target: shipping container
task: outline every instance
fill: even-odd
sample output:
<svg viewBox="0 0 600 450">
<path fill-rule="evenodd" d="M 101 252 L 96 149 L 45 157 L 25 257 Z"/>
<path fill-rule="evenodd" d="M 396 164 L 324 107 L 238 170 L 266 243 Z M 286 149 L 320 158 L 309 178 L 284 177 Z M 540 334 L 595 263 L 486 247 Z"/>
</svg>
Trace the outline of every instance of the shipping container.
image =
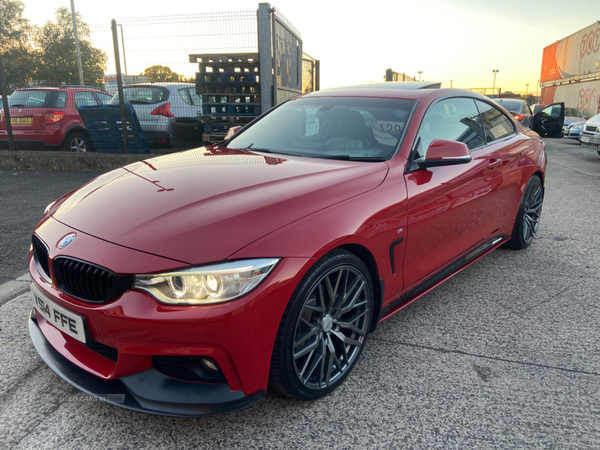
<svg viewBox="0 0 600 450">
<path fill-rule="evenodd" d="M 590 117 L 600 112 L 600 20 L 593 24 L 544 48 L 540 80 L 541 90 L 540 103 L 547 104 L 558 102 L 564 102 L 566 107 L 575 107 L 581 110 L 586 117 Z"/>
</svg>

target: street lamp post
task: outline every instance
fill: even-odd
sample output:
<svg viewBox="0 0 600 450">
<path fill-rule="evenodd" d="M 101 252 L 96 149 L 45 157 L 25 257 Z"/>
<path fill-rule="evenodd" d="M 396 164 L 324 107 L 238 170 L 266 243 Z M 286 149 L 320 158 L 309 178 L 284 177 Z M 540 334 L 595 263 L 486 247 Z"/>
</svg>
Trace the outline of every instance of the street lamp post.
<svg viewBox="0 0 600 450">
<path fill-rule="evenodd" d="M 526 101 L 527 99 L 528 91 L 528 87 L 529 85 L 527 82 L 526 87 Z"/>
<path fill-rule="evenodd" d="M 453 80 L 450 80 L 450 88 L 454 87 L 453 86 Z"/>
<path fill-rule="evenodd" d="M 492 70 L 493 74 L 494 74 L 493 83 L 492 94 L 495 95 L 495 88 L 496 74 L 500 71 L 498 70 Z"/>
<path fill-rule="evenodd" d="M 424 71 L 418 71 L 419 77 L 419 81 L 421 81 L 421 76 L 423 72 Z"/>
<path fill-rule="evenodd" d="M 75 42 L 77 58 L 79 75 L 80 85 L 84 85 L 81 56 L 79 43 L 77 31 L 77 25 L 75 8 L 74 4 L 74 0 L 70 0 L 71 6 Z"/>
</svg>

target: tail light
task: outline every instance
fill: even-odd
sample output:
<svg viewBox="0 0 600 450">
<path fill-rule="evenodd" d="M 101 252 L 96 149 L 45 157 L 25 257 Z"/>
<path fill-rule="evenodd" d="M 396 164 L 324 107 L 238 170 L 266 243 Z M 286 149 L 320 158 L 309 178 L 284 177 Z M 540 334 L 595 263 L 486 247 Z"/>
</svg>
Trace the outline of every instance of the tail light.
<svg viewBox="0 0 600 450">
<path fill-rule="evenodd" d="M 151 115 L 161 115 L 167 117 L 174 117 L 174 116 L 170 111 L 170 103 L 168 102 L 161 105 L 155 109 L 151 112 Z"/>
<path fill-rule="evenodd" d="M 45 114 L 44 119 L 44 123 L 47 124 L 53 124 L 58 122 L 64 118 L 65 116 L 65 112 L 61 111 L 47 111 Z"/>
<path fill-rule="evenodd" d="M 518 121 L 521 122 L 523 120 L 524 116 L 519 114 L 515 114 L 513 117 Z"/>
</svg>

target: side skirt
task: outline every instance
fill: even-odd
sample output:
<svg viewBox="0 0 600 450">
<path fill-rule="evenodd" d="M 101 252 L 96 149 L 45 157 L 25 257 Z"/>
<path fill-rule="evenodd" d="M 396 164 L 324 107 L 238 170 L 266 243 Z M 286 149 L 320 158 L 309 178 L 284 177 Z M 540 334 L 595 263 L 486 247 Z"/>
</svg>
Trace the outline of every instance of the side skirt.
<svg viewBox="0 0 600 450">
<path fill-rule="evenodd" d="M 388 318 L 408 305 L 433 289 L 440 284 L 458 273 L 474 262 L 504 243 L 506 240 L 510 239 L 510 235 L 502 234 L 495 237 L 485 242 L 473 250 L 467 253 L 426 280 L 403 294 L 398 298 L 383 308 L 381 316 L 380 322 Z"/>
</svg>

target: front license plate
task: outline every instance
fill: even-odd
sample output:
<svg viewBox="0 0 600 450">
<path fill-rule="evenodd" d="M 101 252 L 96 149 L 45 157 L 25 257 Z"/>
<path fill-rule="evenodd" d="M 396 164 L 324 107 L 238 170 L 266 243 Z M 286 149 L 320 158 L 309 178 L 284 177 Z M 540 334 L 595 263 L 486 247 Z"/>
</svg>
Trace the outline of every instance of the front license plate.
<svg viewBox="0 0 600 450">
<path fill-rule="evenodd" d="M 34 306 L 37 312 L 41 314 L 47 321 L 63 332 L 83 343 L 86 343 L 84 318 L 58 305 L 49 299 L 43 294 L 33 285 L 30 285 L 34 300 Z"/>
<path fill-rule="evenodd" d="M 587 136 L 581 136 L 580 139 L 582 142 L 589 142 L 590 140 L 591 139 Z"/>
<path fill-rule="evenodd" d="M 11 117 L 11 124 L 14 125 L 31 125 L 32 123 L 32 118 L 30 117 Z"/>
</svg>

